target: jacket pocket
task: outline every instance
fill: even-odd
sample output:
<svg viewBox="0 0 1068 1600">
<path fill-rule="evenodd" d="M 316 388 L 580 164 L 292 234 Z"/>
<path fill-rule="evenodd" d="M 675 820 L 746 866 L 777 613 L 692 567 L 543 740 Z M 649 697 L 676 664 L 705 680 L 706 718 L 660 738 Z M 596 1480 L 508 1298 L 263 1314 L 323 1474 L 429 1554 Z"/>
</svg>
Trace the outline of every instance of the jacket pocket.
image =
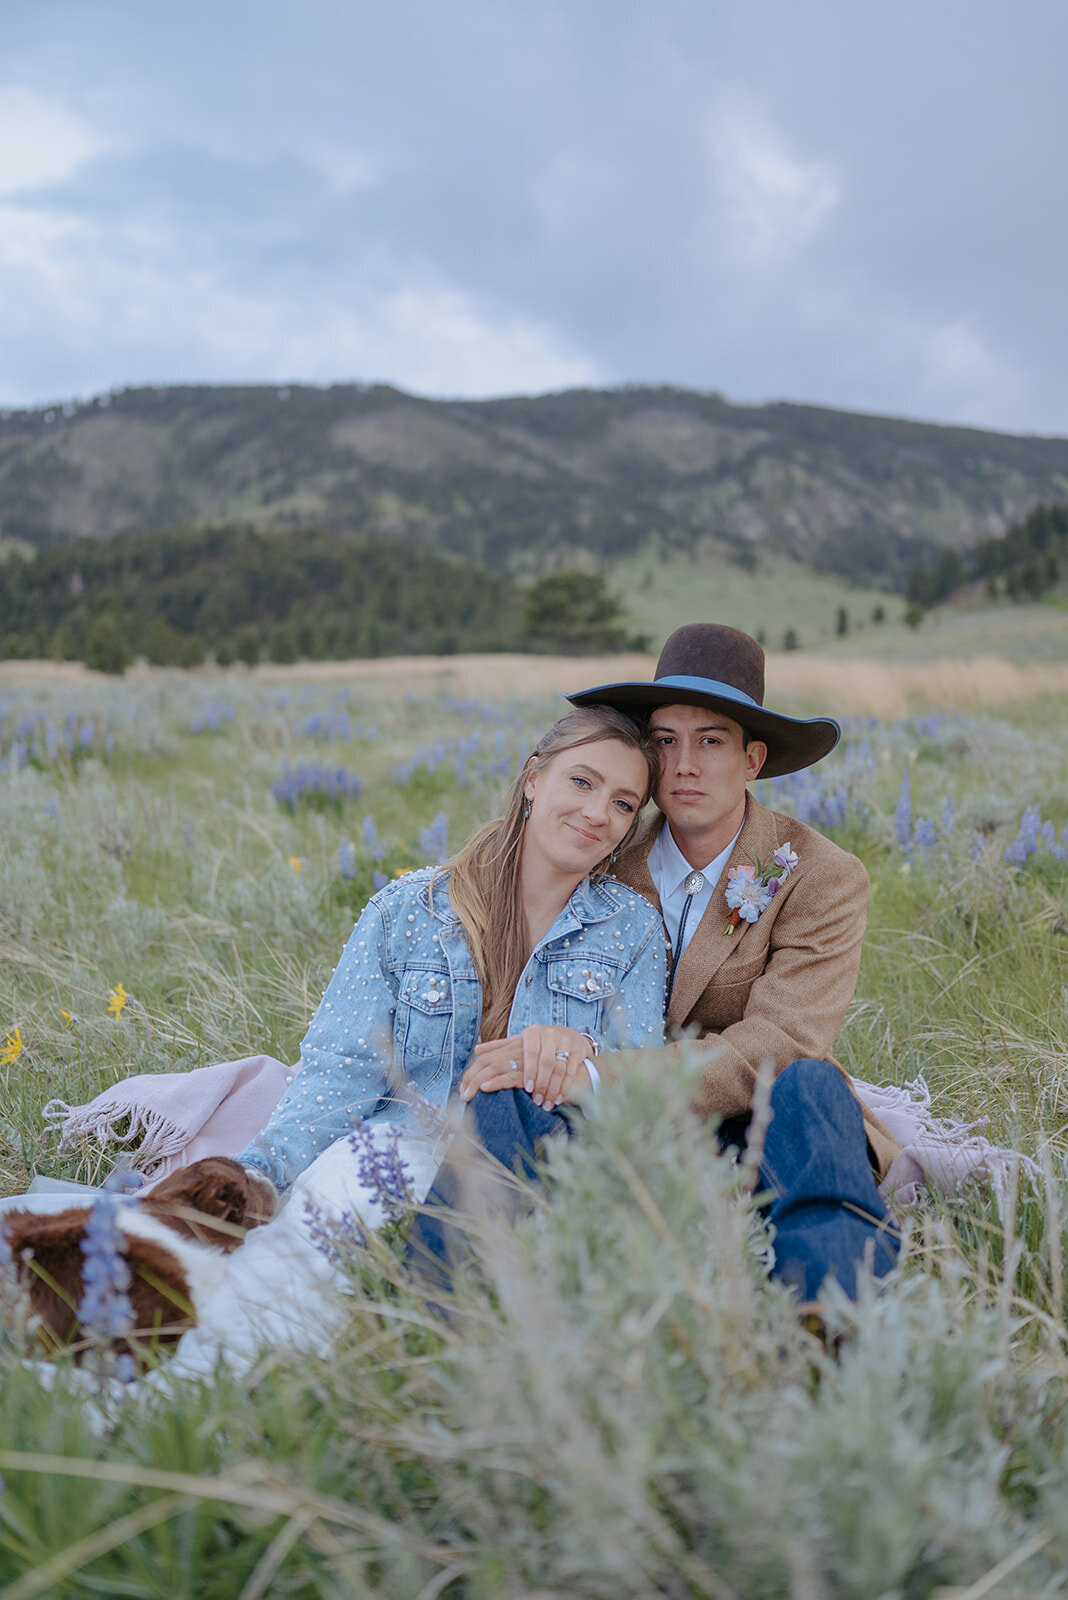
<svg viewBox="0 0 1068 1600">
<path fill-rule="evenodd" d="M 584 956 L 578 959 L 551 958 L 547 964 L 546 977 L 551 999 L 552 1020 L 556 1025 L 572 1027 L 581 1032 L 604 1033 L 604 1019 L 621 984 L 623 967 L 605 956 Z"/>
<path fill-rule="evenodd" d="M 402 977 L 398 995 L 395 1028 L 395 1047 L 400 1060 L 407 1068 L 414 1062 L 426 1062 L 434 1058 L 443 1058 L 451 1045 L 454 1005 L 449 976 L 438 969 L 425 970 L 409 968 Z"/>
</svg>

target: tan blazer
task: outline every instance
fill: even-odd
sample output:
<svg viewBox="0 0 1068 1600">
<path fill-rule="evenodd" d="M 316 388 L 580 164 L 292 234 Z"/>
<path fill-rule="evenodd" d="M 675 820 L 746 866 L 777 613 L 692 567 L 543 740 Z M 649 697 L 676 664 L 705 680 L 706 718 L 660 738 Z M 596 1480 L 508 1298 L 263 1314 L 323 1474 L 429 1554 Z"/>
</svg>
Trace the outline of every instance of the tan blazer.
<svg viewBox="0 0 1068 1600">
<path fill-rule="evenodd" d="M 727 1117 L 749 1110 L 757 1068 L 770 1059 L 778 1072 L 799 1057 L 831 1058 L 833 1043 L 855 989 L 859 969 L 869 887 L 867 872 L 856 858 L 798 820 L 772 811 L 749 796 L 744 824 L 727 866 L 769 862 L 777 846 L 790 842 L 799 864 L 754 923 L 741 922 L 728 936 L 727 867 L 679 963 L 666 1017 L 670 1034 L 709 1042 L 709 1048 L 694 1107 L 703 1116 Z M 661 908 L 648 866 L 649 850 L 665 818 L 656 810 L 612 869 L 617 877 Z M 866 1129 L 880 1172 L 884 1174 L 901 1147 L 877 1119 L 865 1109 Z M 677 1056 L 682 1047 L 676 1043 L 667 1050 Z"/>
</svg>

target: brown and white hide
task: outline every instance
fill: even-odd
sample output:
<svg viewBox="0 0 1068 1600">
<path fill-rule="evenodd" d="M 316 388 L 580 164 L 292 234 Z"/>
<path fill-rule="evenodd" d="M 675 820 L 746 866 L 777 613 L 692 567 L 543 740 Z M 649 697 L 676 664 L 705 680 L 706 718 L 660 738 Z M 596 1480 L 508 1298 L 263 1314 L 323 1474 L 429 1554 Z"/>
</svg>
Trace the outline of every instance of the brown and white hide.
<svg viewBox="0 0 1068 1600">
<path fill-rule="evenodd" d="M 232 1160 L 214 1156 L 174 1174 L 137 1199 L 118 1208 L 118 1222 L 126 1240 L 122 1252 L 130 1271 L 129 1297 L 134 1311 L 134 1330 L 118 1344 L 137 1353 L 175 1343 L 197 1320 L 197 1309 L 221 1282 L 226 1254 L 241 1244 L 248 1229 L 271 1219 L 273 1191 Z M 83 1295 L 83 1239 L 91 1208 L 81 1205 L 50 1213 L 21 1209 L 6 1209 L 0 1218 L 39 1327 L 38 1339 L 50 1351 L 72 1346 L 76 1356 L 83 1333 L 76 1314 Z"/>
</svg>

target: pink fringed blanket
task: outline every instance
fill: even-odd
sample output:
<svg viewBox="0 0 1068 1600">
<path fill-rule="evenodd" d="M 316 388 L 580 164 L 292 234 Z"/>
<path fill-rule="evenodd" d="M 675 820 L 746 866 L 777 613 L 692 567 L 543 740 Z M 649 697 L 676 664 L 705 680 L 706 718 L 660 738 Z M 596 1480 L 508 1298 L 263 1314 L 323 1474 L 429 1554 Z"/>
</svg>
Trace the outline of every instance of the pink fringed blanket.
<svg viewBox="0 0 1068 1600">
<path fill-rule="evenodd" d="M 88 1139 L 127 1146 L 137 1167 L 154 1183 L 179 1168 L 209 1155 L 236 1156 L 264 1126 L 297 1071 L 263 1054 L 180 1073 L 137 1076 L 111 1087 L 87 1105 L 74 1107 L 54 1100 L 44 1110 L 46 1121 L 58 1128 L 64 1145 Z M 924 1185 L 951 1193 L 974 1181 L 989 1182 L 1001 1213 L 1008 1197 L 1014 1172 L 1037 1178 L 1036 1164 L 1022 1153 L 996 1146 L 976 1130 L 989 1120 L 968 1124 L 932 1115 L 930 1092 L 922 1076 L 900 1088 L 851 1080 L 859 1099 L 872 1109 L 903 1147 L 880 1188 L 885 1198 L 903 1206 L 913 1202 Z"/>
<path fill-rule="evenodd" d="M 59 1130 L 62 1146 L 87 1140 L 126 1146 L 137 1168 L 153 1183 L 180 1168 L 208 1156 L 236 1156 L 264 1126 L 297 1070 L 263 1054 L 183 1072 L 134 1076 L 111 1087 L 86 1105 L 72 1106 L 54 1099 L 44 1109 L 45 1122 Z"/>
<path fill-rule="evenodd" d="M 923 1185 L 949 1193 L 976 1181 L 985 1181 L 992 1187 L 999 1215 L 1003 1216 L 1015 1175 L 1025 1175 L 1035 1181 L 1040 1174 L 1035 1162 L 1020 1152 L 996 1145 L 976 1130 L 990 1125 L 987 1117 L 972 1123 L 932 1115 L 931 1093 L 922 1075 L 900 1087 L 878 1086 L 851 1079 L 858 1098 L 874 1112 L 903 1147 L 879 1188 L 885 1199 L 899 1206 L 913 1203 Z"/>
</svg>

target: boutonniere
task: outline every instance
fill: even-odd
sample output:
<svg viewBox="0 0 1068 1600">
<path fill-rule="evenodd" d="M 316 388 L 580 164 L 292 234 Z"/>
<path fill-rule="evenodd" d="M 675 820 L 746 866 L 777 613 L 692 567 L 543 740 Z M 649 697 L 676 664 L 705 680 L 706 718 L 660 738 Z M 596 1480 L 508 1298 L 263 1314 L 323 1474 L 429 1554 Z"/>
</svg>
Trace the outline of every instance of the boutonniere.
<svg viewBox="0 0 1068 1600">
<path fill-rule="evenodd" d="M 723 931 L 729 936 L 742 920 L 753 924 L 766 908 L 783 883 L 797 867 L 799 859 L 788 841 L 775 851 L 770 863 L 761 863 L 760 858 L 754 858 L 754 865 L 747 864 L 728 869 L 728 884 L 725 897 L 732 914 Z"/>
</svg>

